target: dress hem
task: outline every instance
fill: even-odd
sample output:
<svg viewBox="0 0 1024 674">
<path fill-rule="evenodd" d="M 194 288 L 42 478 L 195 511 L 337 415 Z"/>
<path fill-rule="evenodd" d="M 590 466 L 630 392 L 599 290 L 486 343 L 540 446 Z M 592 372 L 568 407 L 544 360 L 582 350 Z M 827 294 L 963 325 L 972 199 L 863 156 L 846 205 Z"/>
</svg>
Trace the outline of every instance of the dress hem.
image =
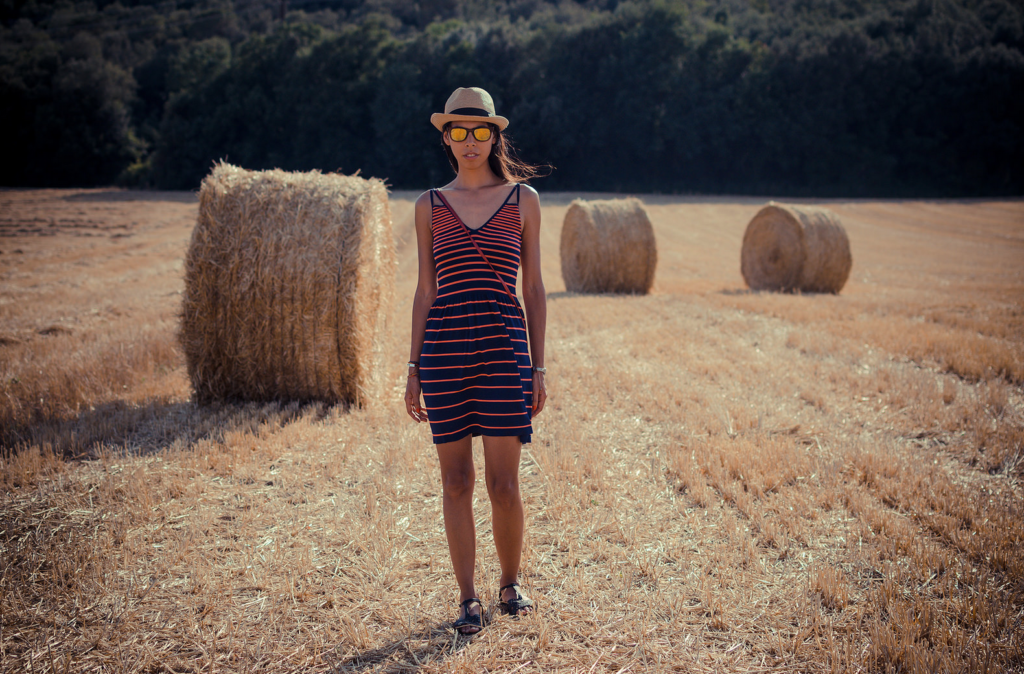
<svg viewBox="0 0 1024 674">
<path fill-rule="evenodd" d="M 530 444 L 532 441 L 532 431 L 525 434 L 516 429 L 489 429 L 485 432 L 479 429 L 475 430 L 471 427 L 454 437 L 448 436 L 440 436 L 445 439 L 434 438 L 432 442 L 436 445 L 457 441 L 469 435 L 473 437 L 483 436 L 492 437 L 505 437 L 518 435 L 522 444 Z"/>
</svg>

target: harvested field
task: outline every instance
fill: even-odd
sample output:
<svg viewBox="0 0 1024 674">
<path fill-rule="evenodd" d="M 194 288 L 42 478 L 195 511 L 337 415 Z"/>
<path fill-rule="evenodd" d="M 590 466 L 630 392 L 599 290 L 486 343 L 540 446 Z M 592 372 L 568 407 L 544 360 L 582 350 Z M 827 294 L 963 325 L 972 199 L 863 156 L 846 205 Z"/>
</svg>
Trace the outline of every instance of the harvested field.
<svg viewBox="0 0 1024 674">
<path fill-rule="evenodd" d="M 743 231 L 764 200 L 643 196 L 658 242 L 658 275 L 650 296 L 619 297 L 566 293 L 559 268 L 559 228 L 571 199 L 610 195 L 544 194 L 543 265 L 549 296 L 548 356 L 550 399 L 524 455 L 522 483 L 528 516 L 523 583 L 541 607 L 537 615 L 516 621 L 496 616 L 475 639 L 456 638 L 445 626 L 455 616 L 457 596 L 442 529 L 439 476 L 427 429 L 408 420 L 401 401 L 415 260 L 411 193 L 391 195 L 399 266 L 390 354 L 395 404 L 380 409 L 264 404 L 194 407 L 176 332 L 184 254 L 198 207 L 190 195 L 131 191 L 0 191 L 0 209 L 11 222 L 99 222 L 87 237 L 72 228 L 8 228 L 0 240 L 0 426 L 4 448 L 0 479 L 0 671 L 523 672 L 901 672 L 1024 671 L 1024 512 L 1024 201 L 828 201 L 848 232 L 856 265 L 840 296 L 761 293 L 746 290 L 738 266 Z M 482 484 L 478 489 L 478 587 L 488 609 L 496 602 L 497 563 L 489 539 L 489 508 Z"/>
</svg>

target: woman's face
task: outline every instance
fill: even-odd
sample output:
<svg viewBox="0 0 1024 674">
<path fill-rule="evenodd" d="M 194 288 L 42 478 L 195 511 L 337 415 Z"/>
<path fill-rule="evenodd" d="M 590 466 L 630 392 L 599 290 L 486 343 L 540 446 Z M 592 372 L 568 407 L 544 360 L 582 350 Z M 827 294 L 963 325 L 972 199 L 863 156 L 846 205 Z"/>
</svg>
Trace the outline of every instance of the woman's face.
<svg viewBox="0 0 1024 674">
<path fill-rule="evenodd" d="M 477 122 L 457 121 L 451 123 L 449 130 L 444 133 L 444 142 L 450 147 L 460 166 L 464 166 L 470 169 L 479 168 L 486 163 L 496 137 L 492 129 L 490 139 L 483 141 L 478 141 L 474 135 L 473 130 L 480 128 L 490 128 L 487 123 Z M 460 141 L 453 140 L 451 136 L 451 128 L 459 127 L 468 131 L 464 140 Z"/>
</svg>

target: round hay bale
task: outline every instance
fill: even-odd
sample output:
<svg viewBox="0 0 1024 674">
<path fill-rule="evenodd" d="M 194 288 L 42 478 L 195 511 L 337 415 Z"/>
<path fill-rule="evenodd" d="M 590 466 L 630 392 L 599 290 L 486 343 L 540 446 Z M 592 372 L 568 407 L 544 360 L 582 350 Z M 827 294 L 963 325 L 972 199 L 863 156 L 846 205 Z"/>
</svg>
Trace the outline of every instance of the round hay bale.
<svg viewBox="0 0 1024 674">
<path fill-rule="evenodd" d="M 852 257 L 846 232 L 838 217 L 827 209 L 809 206 L 786 205 L 770 202 L 755 215 L 746 228 L 741 251 L 741 273 L 748 286 L 755 290 L 767 290 L 838 293 L 848 279 L 852 266 Z"/>
<path fill-rule="evenodd" d="M 284 400 L 365 403 L 383 395 L 385 379 L 382 361 L 387 324 L 393 299 L 396 262 L 387 190 L 381 180 L 315 172 L 249 171 L 220 162 L 204 180 L 199 193 L 199 215 L 185 260 L 185 280 L 180 335 L 191 381 L 199 402 L 228 399 L 259 401 Z"/>
<path fill-rule="evenodd" d="M 563 279 L 568 291 L 586 293 L 648 293 L 653 284 L 657 259 L 657 250 L 653 227 L 641 201 L 635 198 L 624 199 L 584 201 L 577 199 L 571 203 L 564 219 L 560 243 L 560 254 Z"/>
</svg>

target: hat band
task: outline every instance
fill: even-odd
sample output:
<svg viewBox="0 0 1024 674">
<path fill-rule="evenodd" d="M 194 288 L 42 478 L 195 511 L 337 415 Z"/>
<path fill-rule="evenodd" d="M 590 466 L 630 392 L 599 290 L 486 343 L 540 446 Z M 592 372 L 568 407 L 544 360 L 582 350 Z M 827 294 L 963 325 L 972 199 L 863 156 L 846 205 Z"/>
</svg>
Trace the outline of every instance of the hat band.
<svg viewBox="0 0 1024 674">
<path fill-rule="evenodd" d="M 445 114 L 467 115 L 476 116 L 491 117 L 495 115 L 487 110 L 479 108 L 465 107 L 467 108 L 459 108 Z"/>
</svg>

